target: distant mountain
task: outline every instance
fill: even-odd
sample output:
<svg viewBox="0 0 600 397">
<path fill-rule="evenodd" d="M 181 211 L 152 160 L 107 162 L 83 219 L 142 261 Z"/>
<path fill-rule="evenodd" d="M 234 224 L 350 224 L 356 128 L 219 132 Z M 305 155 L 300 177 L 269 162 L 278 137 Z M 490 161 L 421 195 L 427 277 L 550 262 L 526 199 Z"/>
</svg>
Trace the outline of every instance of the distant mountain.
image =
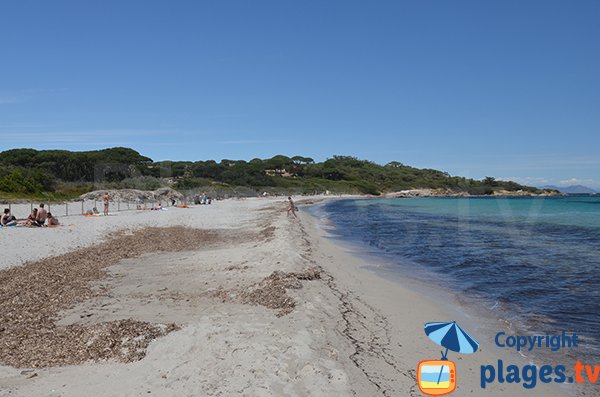
<svg viewBox="0 0 600 397">
<path fill-rule="evenodd" d="M 550 189 L 557 190 L 565 194 L 593 194 L 598 192 L 588 187 L 580 185 L 575 185 L 564 187 L 560 187 L 552 185 L 541 186 L 541 189 Z"/>
</svg>

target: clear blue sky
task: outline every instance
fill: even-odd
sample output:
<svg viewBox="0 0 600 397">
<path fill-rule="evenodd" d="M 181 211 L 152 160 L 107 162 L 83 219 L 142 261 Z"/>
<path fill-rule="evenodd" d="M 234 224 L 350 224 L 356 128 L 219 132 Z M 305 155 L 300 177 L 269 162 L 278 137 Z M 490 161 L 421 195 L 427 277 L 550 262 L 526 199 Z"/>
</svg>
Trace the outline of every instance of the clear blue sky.
<svg viewBox="0 0 600 397">
<path fill-rule="evenodd" d="M 24 147 L 82 150 L 127 145 L 154 159 L 185 160 L 268 157 L 277 154 L 309 156 L 321 160 L 336 154 L 348 154 L 382 163 L 394 160 L 420 167 L 428 167 L 477 178 L 490 175 L 534 184 L 572 182 L 600 186 L 600 0 L 564 1 L 260 1 L 19 1 L 1 2 L 0 21 L 0 149 Z"/>
</svg>

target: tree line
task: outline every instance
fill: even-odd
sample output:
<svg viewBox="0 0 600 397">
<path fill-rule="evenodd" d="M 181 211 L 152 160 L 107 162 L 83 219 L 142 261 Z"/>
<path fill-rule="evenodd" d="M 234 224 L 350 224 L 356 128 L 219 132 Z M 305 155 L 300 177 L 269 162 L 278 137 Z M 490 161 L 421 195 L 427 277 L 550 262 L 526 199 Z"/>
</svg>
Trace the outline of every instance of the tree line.
<svg viewBox="0 0 600 397">
<path fill-rule="evenodd" d="M 524 186 L 511 181 L 498 181 L 490 176 L 481 181 L 450 175 L 442 171 L 411 167 L 396 161 L 383 165 L 349 156 L 334 156 L 322 162 L 315 162 L 311 157 L 278 155 L 268 159 L 236 160 L 231 159 L 198 161 L 168 161 L 156 162 L 130 148 L 117 147 L 103 150 L 77 152 L 56 150 L 12 149 L 0 153 L 0 192 L 31 194 L 71 190 L 80 194 L 97 186 L 124 187 L 151 189 L 167 185 L 183 190 L 212 186 L 247 187 L 259 191 L 270 188 L 305 192 L 324 191 L 374 194 L 416 188 L 447 188 L 455 191 L 481 195 L 490 194 L 499 189 L 511 191 L 521 190 L 537 192 L 536 188 Z"/>
</svg>

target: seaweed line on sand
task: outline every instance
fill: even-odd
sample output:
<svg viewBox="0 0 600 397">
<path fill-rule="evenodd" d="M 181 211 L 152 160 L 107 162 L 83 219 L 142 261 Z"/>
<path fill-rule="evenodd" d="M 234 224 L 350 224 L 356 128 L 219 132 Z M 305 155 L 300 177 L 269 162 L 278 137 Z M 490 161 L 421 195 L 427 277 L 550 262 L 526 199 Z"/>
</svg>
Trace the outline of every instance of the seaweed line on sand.
<svg viewBox="0 0 600 397">
<path fill-rule="evenodd" d="M 296 301 L 286 293 L 288 289 L 298 289 L 302 288 L 301 280 L 316 280 L 321 278 L 321 269 L 317 266 L 308 268 L 301 272 L 289 272 L 275 271 L 265 278 L 241 291 L 220 289 L 212 293 L 212 297 L 226 301 L 239 301 L 240 303 L 261 306 L 276 310 L 278 310 L 275 316 L 280 317 L 286 315 L 292 312 L 296 305 Z"/>
<path fill-rule="evenodd" d="M 16 367 L 46 367 L 79 364 L 89 360 L 99 360 L 114 359 L 125 362 L 135 361 L 144 357 L 146 348 L 152 340 L 178 328 L 175 324 L 155 324 L 129 319 L 86 325 L 75 324 L 66 326 L 59 326 L 54 323 L 59 312 L 86 300 L 103 294 L 104 290 L 92 288 L 91 282 L 107 277 L 106 268 L 124 259 L 161 251 L 180 251 L 196 249 L 207 246 L 213 246 L 227 239 L 235 238 L 240 241 L 240 234 L 228 235 L 218 231 L 194 229 L 182 227 L 146 228 L 130 233 L 118 233 L 100 244 L 0 271 L 0 363 Z"/>
</svg>

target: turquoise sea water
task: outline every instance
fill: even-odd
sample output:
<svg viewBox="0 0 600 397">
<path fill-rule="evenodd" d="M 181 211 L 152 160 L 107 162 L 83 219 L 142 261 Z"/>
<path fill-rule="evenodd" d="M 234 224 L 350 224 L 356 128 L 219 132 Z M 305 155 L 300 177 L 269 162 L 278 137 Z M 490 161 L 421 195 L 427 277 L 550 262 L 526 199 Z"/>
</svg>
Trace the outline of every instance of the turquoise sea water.
<svg viewBox="0 0 600 397">
<path fill-rule="evenodd" d="M 588 349 L 598 349 L 600 339 L 600 197 L 559 197 L 555 198 L 438 198 L 343 200 L 328 202 L 316 211 L 333 225 L 333 235 L 360 245 L 372 254 L 384 256 L 390 264 L 397 264 L 397 272 L 428 279 L 428 274 L 436 276 L 432 283 L 439 283 L 466 299 L 484 303 L 487 310 L 495 311 L 498 317 L 508 319 L 535 333 L 559 333 L 563 331 L 574 331 L 588 341 Z"/>
</svg>

